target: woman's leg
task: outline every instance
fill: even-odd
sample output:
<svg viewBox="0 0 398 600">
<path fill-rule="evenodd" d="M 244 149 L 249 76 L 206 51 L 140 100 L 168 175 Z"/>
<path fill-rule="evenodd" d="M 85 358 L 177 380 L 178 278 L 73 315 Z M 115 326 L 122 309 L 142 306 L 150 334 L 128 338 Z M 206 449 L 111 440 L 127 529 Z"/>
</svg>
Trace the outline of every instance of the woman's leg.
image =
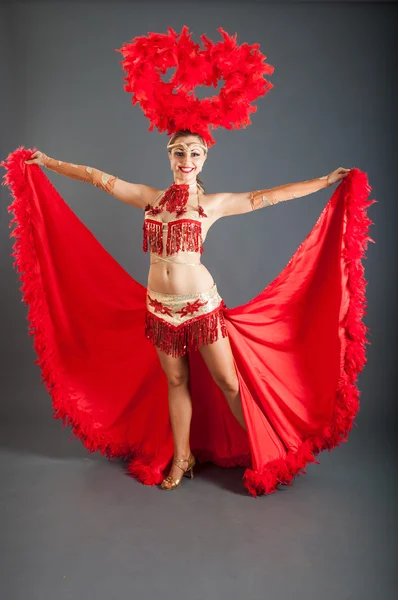
<svg viewBox="0 0 398 600">
<path fill-rule="evenodd" d="M 244 418 L 239 387 L 239 383 L 235 368 L 230 342 L 228 337 L 222 337 L 219 324 L 218 340 L 210 344 L 200 346 L 199 350 L 215 382 L 222 391 L 233 414 L 243 428 L 247 430 Z"/>
<path fill-rule="evenodd" d="M 188 458 L 190 454 L 190 428 L 192 413 L 192 403 L 188 385 L 189 383 L 189 364 L 187 355 L 175 358 L 156 348 L 162 368 L 166 375 L 168 383 L 168 400 L 171 424 L 174 443 L 174 457 L 177 459 Z M 180 479 L 183 471 L 175 465 L 173 463 L 169 474 L 175 479 Z M 187 469 L 187 462 L 181 462 L 180 465 L 183 469 Z"/>
</svg>

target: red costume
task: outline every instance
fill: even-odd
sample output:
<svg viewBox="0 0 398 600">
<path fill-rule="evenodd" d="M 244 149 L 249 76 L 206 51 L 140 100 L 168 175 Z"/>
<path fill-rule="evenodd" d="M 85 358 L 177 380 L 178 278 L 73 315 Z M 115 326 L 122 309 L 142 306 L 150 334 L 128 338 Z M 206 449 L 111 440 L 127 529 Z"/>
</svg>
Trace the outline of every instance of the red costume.
<svg viewBox="0 0 398 600">
<path fill-rule="evenodd" d="M 218 327 L 220 323 L 222 337 L 227 336 L 224 315 L 225 303 L 219 295 L 215 283 L 210 290 L 188 294 L 165 294 L 148 289 L 147 300 L 146 327 L 145 334 L 152 343 L 163 351 L 176 357 L 185 354 L 188 348 L 195 350 L 202 344 L 212 343 L 218 339 Z M 158 257 L 150 263 L 163 261 L 197 267 L 201 265 L 199 258 L 203 252 L 202 219 L 208 217 L 200 203 L 198 190 L 198 205 L 196 211 L 186 211 L 189 186 L 172 184 L 166 191 L 158 205 L 156 199 L 152 206 L 148 204 L 145 209 L 143 251 L 150 249 L 152 255 Z M 188 252 L 197 257 L 196 262 L 177 261 L 168 257 L 176 255 L 181 251 Z M 163 211 L 176 213 L 176 218 L 163 222 L 162 217 Z M 164 233 L 167 235 L 163 244 Z M 181 196 L 186 196 L 182 202 Z"/>
<path fill-rule="evenodd" d="M 333 193 L 315 225 L 278 276 L 262 292 L 244 305 L 228 309 L 215 288 L 184 298 L 155 293 L 139 284 L 116 262 L 74 214 L 39 167 L 23 163 L 32 153 L 21 147 L 7 157 L 5 181 L 15 198 L 8 210 L 14 212 L 15 264 L 22 282 L 23 299 L 28 306 L 29 327 L 45 384 L 53 399 L 54 415 L 68 425 L 88 450 L 128 460 L 128 472 L 143 483 L 153 485 L 162 482 L 173 455 L 173 440 L 169 418 L 166 378 L 153 345 L 167 339 L 166 347 L 177 355 L 188 351 L 192 402 L 191 449 L 198 462 L 209 461 L 224 467 L 245 466 L 243 483 L 252 495 L 272 493 L 280 482 L 287 484 L 325 449 L 329 450 L 346 440 L 359 406 L 359 393 L 355 382 L 365 363 L 366 327 L 362 321 L 366 306 L 364 271 L 362 261 L 369 240 L 368 231 L 371 222 L 367 215 L 370 189 L 366 174 L 353 168 Z M 196 348 L 196 343 L 211 343 L 218 322 L 223 335 L 229 336 L 238 377 L 247 433 L 237 422 Z M 183 208 L 174 206 L 177 217 L 166 226 L 167 255 L 188 243 L 197 257 L 203 251 L 199 224 L 206 215 L 199 207 L 196 215 L 185 215 Z M 163 225 L 153 205 L 145 210 L 144 247 L 162 260 Z M 112 183 L 107 173 L 96 179 L 104 189 Z M 175 332 L 185 330 L 181 340 Z M 201 330 L 197 323 L 207 323 Z"/>
</svg>

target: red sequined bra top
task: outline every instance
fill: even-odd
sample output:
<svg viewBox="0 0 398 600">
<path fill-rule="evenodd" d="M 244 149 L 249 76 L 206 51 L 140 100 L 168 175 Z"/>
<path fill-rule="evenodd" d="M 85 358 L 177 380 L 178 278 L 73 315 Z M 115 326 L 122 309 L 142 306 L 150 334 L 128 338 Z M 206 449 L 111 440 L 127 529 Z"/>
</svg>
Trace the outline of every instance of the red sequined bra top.
<svg viewBox="0 0 398 600">
<path fill-rule="evenodd" d="M 173 184 L 166 190 L 161 192 L 152 204 L 147 204 L 144 209 L 145 213 L 143 228 L 143 251 L 154 253 L 161 256 L 164 249 L 163 232 L 167 231 L 166 242 L 166 255 L 172 255 L 182 251 L 203 253 L 202 222 L 193 216 L 197 215 L 201 218 L 207 217 L 199 200 L 199 186 L 197 196 L 198 202 L 197 209 L 187 210 L 186 206 L 189 196 L 189 184 Z M 176 218 L 165 222 L 161 218 L 161 214 L 165 211 L 170 213 L 175 212 Z M 162 200 L 155 206 L 157 202 L 163 194 Z"/>
</svg>

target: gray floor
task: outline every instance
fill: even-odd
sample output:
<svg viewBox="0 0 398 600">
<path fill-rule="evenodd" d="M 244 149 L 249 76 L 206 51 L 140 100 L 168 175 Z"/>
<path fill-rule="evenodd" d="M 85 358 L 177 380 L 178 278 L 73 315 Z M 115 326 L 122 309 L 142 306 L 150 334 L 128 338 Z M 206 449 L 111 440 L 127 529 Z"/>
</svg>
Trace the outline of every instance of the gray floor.
<svg viewBox="0 0 398 600">
<path fill-rule="evenodd" d="M 308 474 L 297 478 L 293 487 L 285 487 L 275 494 L 255 499 L 247 495 L 241 483 L 242 469 L 223 469 L 210 465 L 200 465 L 193 481 L 186 479 L 179 490 L 166 493 L 155 487 L 144 486 L 126 475 L 124 461 L 109 461 L 100 455 L 88 455 L 81 445 L 59 421 L 52 421 L 50 409 L 48 416 L 36 424 L 13 421 L 2 425 L 0 451 L 2 551 L 0 595 L 2 600 L 101 600 L 135 598 L 145 600 L 157 598 L 185 600 L 256 598 L 344 600 L 392 599 L 396 590 L 395 558 L 396 512 L 395 450 L 390 437 L 359 426 L 353 430 L 349 442 L 329 453 L 321 454 L 321 465 L 309 465 Z"/>
</svg>

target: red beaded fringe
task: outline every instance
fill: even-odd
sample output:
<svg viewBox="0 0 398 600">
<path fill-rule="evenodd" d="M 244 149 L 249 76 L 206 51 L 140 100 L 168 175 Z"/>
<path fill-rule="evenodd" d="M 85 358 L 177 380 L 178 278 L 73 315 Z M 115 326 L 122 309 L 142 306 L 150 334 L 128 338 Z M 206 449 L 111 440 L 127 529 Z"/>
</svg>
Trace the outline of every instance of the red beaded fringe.
<svg viewBox="0 0 398 600">
<path fill-rule="evenodd" d="M 148 240 L 152 251 L 162 255 L 163 248 L 162 227 L 162 223 L 154 220 L 146 219 L 143 225 L 143 246 L 142 248 L 144 252 L 148 252 Z"/>
<path fill-rule="evenodd" d="M 200 345 L 214 343 L 218 338 L 218 324 L 220 322 L 222 337 L 227 337 L 227 330 L 223 311 L 225 307 L 224 301 L 221 301 L 219 307 L 210 313 L 190 319 L 180 326 L 176 327 L 147 311 L 146 314 L 145 335 L 150 342 L 164 352 L 175 357 L 184 355 L 188 349 L 196 350 Z"/>
<path fill-rule="evenodd" d="M 203 252 L 201 232 L 201 223 L 193 220 L 185 219 L 181 219 L 170 223 L 168 231 L 168 235 L 166 249 L 167 255 L 175 254 L 181 250 L 186 251 Z"/>
</svg>

